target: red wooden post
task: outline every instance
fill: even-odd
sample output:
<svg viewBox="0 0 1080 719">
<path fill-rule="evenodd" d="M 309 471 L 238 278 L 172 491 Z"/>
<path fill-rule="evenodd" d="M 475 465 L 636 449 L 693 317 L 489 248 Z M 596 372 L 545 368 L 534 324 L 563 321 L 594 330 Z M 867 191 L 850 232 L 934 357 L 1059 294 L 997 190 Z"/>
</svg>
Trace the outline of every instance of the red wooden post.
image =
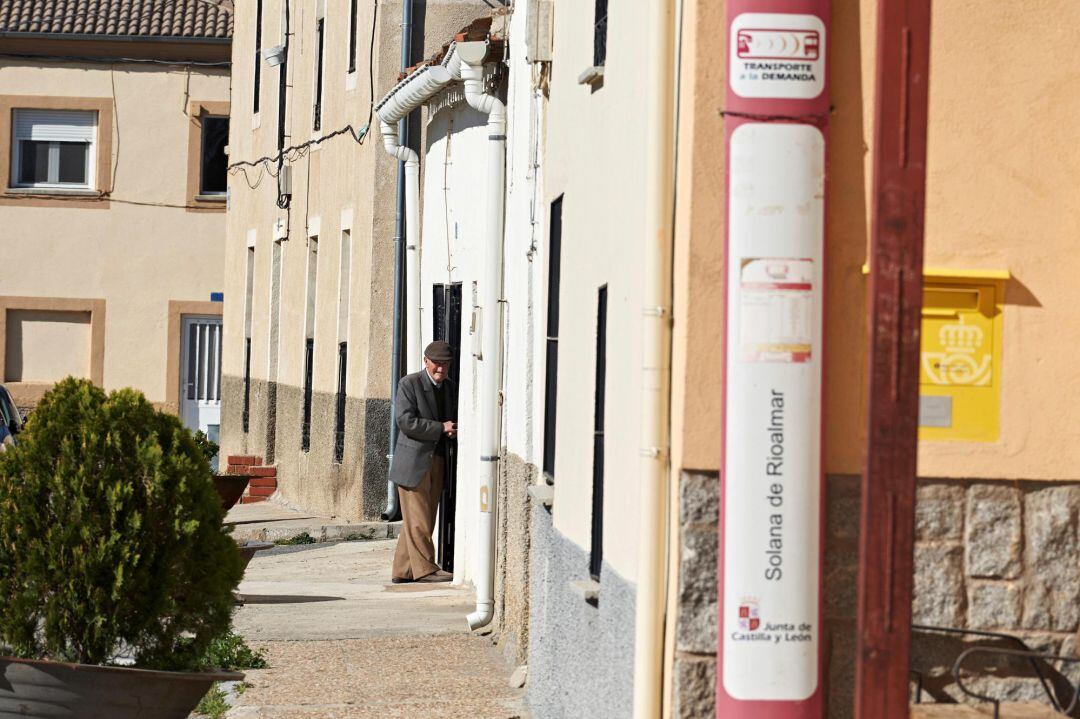
<svg viewBox="0 0 1080 719">
<path fill-rule="evenodd" d="M 910 636 L 918 408 L 918 372 L 922 294 L 924 202 L 930 25 L 930 0 L 879 0 L 878 19 L 872 227 L 870 266 L 870 317 L 868 427 L 862 490 L 855 715 L 860 719 L 897 719 L 908 716 Z"/>
</svg>

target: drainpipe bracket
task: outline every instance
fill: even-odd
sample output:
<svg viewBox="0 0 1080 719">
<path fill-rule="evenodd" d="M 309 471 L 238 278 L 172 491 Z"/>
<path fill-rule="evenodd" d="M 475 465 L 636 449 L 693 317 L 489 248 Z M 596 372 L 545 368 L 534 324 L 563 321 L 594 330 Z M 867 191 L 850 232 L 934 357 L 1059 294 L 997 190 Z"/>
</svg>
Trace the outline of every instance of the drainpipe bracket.
<svg viewBox="0 0 1080 719">
<path fill-rule="evenodd" d="M 549 510 L 553 505 L 554 497 L 554 488 L 546 484 L 538 484 L 529 486 L 528 493 L 532 500 L 540 504 Z"/>
<path fill-rule="evenodd" d="M 639 455 L 642 457 L 652 459 L 660 459 L 666 455 L 666 451 L 664 449 L 657 447 L 644 447 L 639 450 Z"/>
<path fill-rule="evenodd" d="M 602 66 L 590 66 L 580 73 L 577 80 L 578 84 L 585 85 L 594 85 L 603 79 L 605 67 L 601 65 Z"/>
<path fill-rule="evenodd" d="M 600 592 L 601 588 L 599 582 L 591 579 L 570 581 L 569 585 L 572 591 L 579 596 L 586 602 L 595 606 L 598 604 Z"/>
</svg>

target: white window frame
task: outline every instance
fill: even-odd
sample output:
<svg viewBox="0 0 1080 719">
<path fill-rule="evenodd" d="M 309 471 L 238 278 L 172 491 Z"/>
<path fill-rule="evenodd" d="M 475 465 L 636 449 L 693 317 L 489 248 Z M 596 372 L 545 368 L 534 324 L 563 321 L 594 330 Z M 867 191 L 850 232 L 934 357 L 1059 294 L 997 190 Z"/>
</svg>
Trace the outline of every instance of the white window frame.
<svg viewBox="0 0 1080 719">
<path fill-rule="evenodd" d="M 15 188 L 25 188 L 55 190 L 93 190 L 96 186 L 98 131 L 100 124 L 100 117 L 98 111 L 75 109 L 48 110 L 51 113 L 92 114 L 94 118 L 93 128 L 90 134 L 87 151 L 86 183 L 34 182 L 23 182 L 21 175 L 21 158 L 22 141 L 26 140 L 31 141 L 48 142 L 50 147 L 50 176 L 55 172 L 58 177 L 59 143 L 66 140 L 35 139 L 19 133 L 17 119 L 19 112 L 43 112 L 34 108 L 15 108 L 12 114 L 11 147 L 10 187 Z"/>
</svg>

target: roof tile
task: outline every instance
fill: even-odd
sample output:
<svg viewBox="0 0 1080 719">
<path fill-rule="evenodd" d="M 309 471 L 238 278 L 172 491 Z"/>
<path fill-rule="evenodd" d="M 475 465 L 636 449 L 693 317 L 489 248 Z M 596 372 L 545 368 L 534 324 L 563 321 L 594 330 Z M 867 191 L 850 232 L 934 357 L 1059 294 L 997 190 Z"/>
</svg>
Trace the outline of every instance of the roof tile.
<svg viewBox="0 0 1080 719">
<path fill-rule="evenodd" d="M 228 0 L 0 0 L 0 32 L 10 33 L 81 34 L 111 36 L 182 37 L 199 38 L 231 38 L 233 30 L 232 2 Z"/>
</svg>

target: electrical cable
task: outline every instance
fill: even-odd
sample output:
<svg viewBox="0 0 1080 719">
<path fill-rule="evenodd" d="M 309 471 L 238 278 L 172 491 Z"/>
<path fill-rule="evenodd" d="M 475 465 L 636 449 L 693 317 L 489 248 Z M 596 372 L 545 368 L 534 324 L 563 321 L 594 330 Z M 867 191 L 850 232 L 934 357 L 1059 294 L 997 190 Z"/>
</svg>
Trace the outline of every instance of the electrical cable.
<svg viewBox="0 0 1080 719">
<path fill-rule="evenodd" d="M 373 64 L 378 15 L 378 1 L 373 2 L 373 10 L 369 51 L 369 103 L 368 114 L 365 124 L 358 130 L 351 124 L 299 144 L 283 148 L 273 155 L 267 155 L 254 160 L 239 160 L 228 165 L 228 173 L 234 175 L 240 171 L 245 171 L 245 180 L 253 190 L 261 182 L 263 175 L 262 170 L 253 187 L 246 172 L 246 168 L 260 168 L 276 177 L 269 169 L 271 164 L 277 165 L 283 160 L 293 163 L 307 155 L 311 148 L 338 136 L 347 134 L 359 145 L 363 144 L 368 134 L 373 117 L 374 97 L 374 83 Z"/>
<path fill-rule="evenodd" d="M 201 210 L 216 209 L 212 204 L 198 205 L 148 201 L 130 200 L 113 197 L 110 191 L 100 191 L 83 194 L 75 194 L 69 195 L 65 194 L 42 192 L 6 192 L 0 193 L 0 199 L 39 199 L 65 202 L 113 202 L 121 204 L 152 207 L 158 207 L 180 209 L 196 209 Z"/>
<path fill-rule="evenodd" d="M 261 157 L 255 160 L 239 160 L 227 166 L 231 174 L 235 174 L 235 170 L 245 167 L 255 168 L 265 163 L 276 163 L 283 158 L 291 162 L 301 159 L 312 147 L 320 144 L 334 137 L 348 133 L 357 144 L 362 144 L 368 132 L 368 125 L 362 126 L 358 132 L 351 124 L 342 128 L 302 143 L 284 148 L 278 153 Z"/>
<path fill-rule="evenodd" d="M 28 59 L 43 62 L 75 62 L 121 64 L 146 64 L 185 67 L 213 67 L 228 68 L 232 65 L 230 61 L 163 60 L 149 58 L 72 56 L 50 55 L 36 55 L 24 53 L 0 53 L 0 58 Z"/>
<path fill-rule="evenodd" d="M 829 112 L 825 113 L 804 114 L 800 115 L 770 114 L 749 113 L 723 110 L 719 111 L 720 116 L 752 120 L 759 122 L 776 122 L 780 123 L 795 122 L 809 123 L 812 124 L 827 121 L 835 108 L 830 107 Z"/>
<path fill-rule="evenodd" d="M 118 109 L 115 76 L 115 68 L 110 65 L 109 72 L 111 91 L 111 100 L 113 112 L 113 127 L 116 138 L 116 150 L 113 159 L 112 171 L 110 179 L 110 187 L 108 191 L 110 195 L 115 189 L 121 148 L 120 121 Z"/>
</svg>

